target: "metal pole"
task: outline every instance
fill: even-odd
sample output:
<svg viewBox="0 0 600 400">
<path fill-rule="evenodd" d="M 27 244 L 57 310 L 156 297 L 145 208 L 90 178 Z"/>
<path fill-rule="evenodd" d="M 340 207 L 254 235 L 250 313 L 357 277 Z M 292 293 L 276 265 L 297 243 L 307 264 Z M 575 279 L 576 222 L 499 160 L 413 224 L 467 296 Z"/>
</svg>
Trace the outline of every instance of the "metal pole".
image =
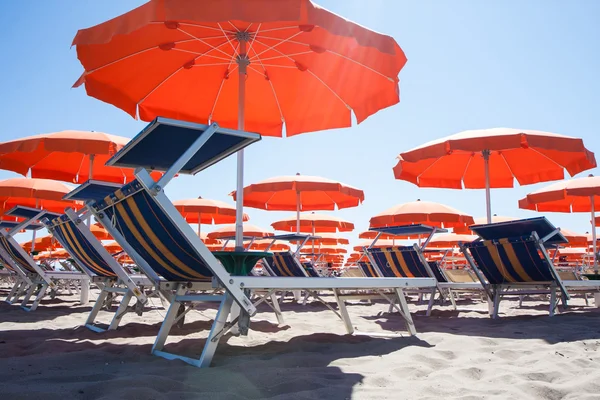
<svg viewBox="0 0 600 400">
<path fill-rule="evenodd" d="M 597 246 L 596 239 L 597 241 L 595 222 L 595 196 L 591 195 L 593 196 L 590 196 L 591 206 L 591 221 L 592 229 L 593 251 L 593 259 L 594 263 L 593 265 L 595 274 L 598 274 L 597 261 Z"/>
<path fill-rule="evenodd" d="M 198 221 L 197 234 L 200 239 L 201 236 L 201 214 L 202 213 L 198 212 Z"/>
<path fill-rule="evenodd" d="M 34 228 L 32 231 L 32 241 L 31 252 L 32 254 L 35 250 L 35 247 L 36 231 Z M 36 209 L 39 209 L 39 199 L 36 199 Z M 31 221 L 34 222 L 36 221 Z"/>
<path fill-rule="evenodd" d="M 484 161 L 485 180 L 486 198 L 486 208 L 487 224 L 491 224 L 492 222 L 491 201 L 490 180 L 489 160 L 490 154 L 490 150 L 483 150 L 482 153 Z"/>
<path fill-rule="evenodd" d="M 300 232 L 300 204 L 301 200 L 300 195 L 300 191 L 296 191 L 297 196 L 296 197 L 297 206 L 296 209 L 296 233 L 299 234 Z"/>
<path fill-rule="evenodd" d="M 90 162 L 89 160 L 89 165 L 88 180 L 94 179 L 93 178 L 93 168 L 95 155 L 94 154 L 89 155 Z M 88 227 L 91 226 L 91 219 L 92 213 L 88 213 L 87 221 L 86 222 Z"/>
<path fill-rule="evenodd" d="M 245 80 L 247 71 L 247 67 L 250 63 L 246 53 L 246 45 L 250 35 L 246 32 L 237 32 L 236 38 L 239 43 L 239 54 L 236 61 L 238 65 L 238 130 L 244 131 L 245 125 Z M 236 220 L 235 247 L 236 251 L 244 251 L 243 236 L 243 185 L 244 179 L 243 175 L 244 169 L 244 151 L 240 150 L 237 154 L 237 172 L 236 205 Z"/>
</svg>

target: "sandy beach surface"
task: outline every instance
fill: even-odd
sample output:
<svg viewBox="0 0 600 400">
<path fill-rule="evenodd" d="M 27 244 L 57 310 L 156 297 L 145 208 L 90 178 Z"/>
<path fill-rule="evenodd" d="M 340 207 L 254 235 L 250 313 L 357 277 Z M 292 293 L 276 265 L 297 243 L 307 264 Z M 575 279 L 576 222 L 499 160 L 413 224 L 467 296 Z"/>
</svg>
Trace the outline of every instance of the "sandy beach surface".
<svg viewBox="0 0 600 400">
<path fill-rule="evenodd" d="M 155 299 L 156 308 L 142 315 L 128 314 L 117 331 L 98 334 L 82 326 L 93 304 L 77 305 L 77 296 L 64 296 L 43 302 L 36 312 L 27 313 L 15 305 L 0 304 L 0 399 L 359 399 L 600 399 L 600 310 L 585 305 L 583 298 L 574 298 L 570 311 L 551 318 L 547 317 L 547 303 L 531 298 L 519 309 L 516 302 L 504 301 L 501 306 L 501 320 L 489 320 L 484 303 L 467 300 L 459 302 L 459 311 L 437 306 L 430 317 L 424 316 L 425 305 L 410 304 L 419 334 L 415 337 L 382 338 L 346 335 L 341 321 L 320 303 L 314 302 L 304 306 L 289 300 L 282 306 L 287 326 L 277 326 L 275 316 L 264 307 L 253 320 L 249 337 L 227 337 L 222 340 L 210 369 L 198 369 L 178 361 L 168 361 L 150 354 L 151 345 L 159 329 L 164 311 Z M 199 308 L 188 315 L 184 328 L 174 329 L 166 350 L 192 355 L 199 355 L 215 310 L 210 308 Z M 356 303 L 348 307 L 358 330 L 374 332 L 405 331 L 398 314 L 388 314 L 385 303 Z M 102 312 L 99 319 L 107 322 L 110 314 Z M 4 298 L 7 290 L 0 290 Z"/>
</svg>

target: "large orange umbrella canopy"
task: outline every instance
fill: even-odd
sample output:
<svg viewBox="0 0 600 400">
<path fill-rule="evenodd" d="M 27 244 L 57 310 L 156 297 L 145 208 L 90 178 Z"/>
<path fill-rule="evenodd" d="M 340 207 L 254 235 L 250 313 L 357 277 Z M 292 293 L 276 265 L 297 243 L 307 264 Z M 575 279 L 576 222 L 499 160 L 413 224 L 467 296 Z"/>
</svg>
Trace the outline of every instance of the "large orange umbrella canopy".
<svg viewBox="0 0 600 400">
<path fill-rule="evenodd" d="M 580 172 L 596 167 L 596 161 L 593 153 L 585 148 L 582 139 L 541 131 L 504 128 L 493 129 L 470 130 L 429 142 L 400 154 L 398 163 L 394 168 L 395 178 L 408 181 L 422 187 L 453 188 L 457 189 L 466 188 L 480 189 L 486 187 L 484 160 L 484 154 L 489 152 L 489 183 L 492 188 L 512 188 L 515 178 L 521 186 L 547 181 L 563 179 L 565 170 L 572 176 Z"/>
<path fill-rule="evenodd" d="M 261 209 L 280 211 L 308 211 L 331 210 L 355 207 L 364 201 L 364 191 L 340 182 L 316 176 L 298 175 L 273 177 L 245 187 L 243 195 L 245 206 Z M 236 200 L 236 191 L 230 193 Z"/>
<path fill-rule="evenodd" d="M 31 136 L 6 142 L 0 144 L 0 169 L 10 170 L 26 176 L 29 171 L 32 177 L 58 180 L 79 183 L 83 183 L 91 178 L 98 180 L 111 182 L 124 183 L 134 178 L 133 169 L 104 166 L 107 161 L 131 140 L 127 138 L 99 132 L 68 130 L 59 132 Z M 93 158 L 92 173 L 90 177 L 90 157 Z"/>
<path fill-rule="evenodd" d="M 317 235 L 319 239 L 310 240 L 311 245 L 314 242 L 315 245 L 345 245 L 349 244 L 349 240 L 343 237 L 337 236 L 333 233 L 318 233 Z"/>
<path fill-rule="evenodd" d="M 479 237 L 476 235 L 465 234 L 447 233 L 443 233 L 433 236 L 429 243 L 427 247 L 436 248 L 445 248 L 457 246 L 460 243 L 469 243 L 477 239 Z"/>
<path fill-rule="evenodd" d="M 56 248 L 58 246 L 58 242 L 51 236 L 45 236 L 34 239 L 34 244 L 33 251 L 44 251 Z M 28 252 L 32 251 L 32 241 L 27 241 L 29 242 L 21 243 L 22 248 Z"/>
<path fill-rule="evenodd" d="M 507 222 L 519 219 L 520 218 L 505 216 L 499 216 L 494 214 L 491 219 L 491 223 L 496 223 Z M 472 232 L 468 226 L 459 226 L 454 228 L 454 233 L 463 234 L 471 234 Z M 474 220 L 474 225 L 487 224 L 487 217 L 475 217 Z"/>
<path fill-rule="evenodd" d="M 179 200 L 173 202 L 176 208 L 182 215 L 188 223 L 215 224 L 227 224 L 235 222 L 236 211 L 235 206 L 230 205 L 222 201 L 217 200 L 205 199 L 200 197 L 196 198 Z M 244 214 L 243 221 L 249 221 L 248 215 Z"/>
<path fill-rule="evenodd" d="M 594 248 L 593 254 L 596 254 L 596 249 L 595 212 L 600 204 L 599 196 L 600 194 L 600 177 L 590 176 L 561 181 L 535 191 L 529 194 L 524 198 L 519 201 L 519 208 L 541 211 L 560 212 L 591 212 L 591 217 L 590 222 L 592 226 L 592 240 Z M 598 265 L 594 257 L 594 266 Z"/>
<path fill-rule="evenodd" d="M 209 238 L 207 233 L 203 232 L 201 232 L 200 236 L 199 236 L 203 243 L 208 246 L 209 245 L 222 245 L 223 242 L 219 239 L 213 238 Z"/>
<path fill-rule="evenodd" d="M 588 235 L 575 232 L 564 228 L 559 229 L 563 235 L 568 241 L 568 247 L 580 247 L 587 246 L 588 242 Z"/>
<path fill-rule="evenodd" d="M 105 244 L 103 244 L 104 248 L 110 253 L 117 253 L 123 251 L 122 247 L 116 242 L 114 241 L 112 241 Z"/>
<path fill-rule="evenodd" d="M 303 214 L 299 216 L 300 228 L 300 232 L 317 234 L 331 232 L 329 233 L 353 231 L 355 225 L 351 222 L 338 217 L 322 214 L 311 213 L 309 214 Z M 270 225 L 276 230 L 295 232 L 297 229 L 297 224 L 298 220 L 296 216 L 292 216 L 275 222 Z"/>
<path fill-rule="evenodd" d="M 306 245 L 301 249 L 301 253 L 306 253 L 329 254 L 343 254 L 347 253 L 347 249 L 343 247 L 339 246 L 321 246 L 317 248 L 314 248 L 310 245 Z"/>
<path fill-rule="evenodd" d="M 40 208 L 54 212 L 63 212 L 67 207 L 80 208 L 81 204 L 77 202 L 66 201 L 62 200 L 63 196 L 72 191 L 73 188 L 63 183 L 47 179 L 25 178 L 11 178 L 0 181 L 0 208 L 2 212 L 7 211 L 17 205 Z"/>
<path fill-rule="evenodd" d="M 446 227 L 463 226 L 473 224 L 473 218 L 465 213 L 453 208 L 439 203 L 426 201 L 417 200 L 417 201 L 400 204 L 390 208 L 374 216 L 370 220 L 370 227 L 372 228 L 413 224 L 424 224 L 439 227 Z"/>
<path fill-rule="evenodd" d="M 95 223 L 91 225 L 90 230 L 91 232 L 97 239 L 102 240 L 113 240 L 112 236 L 108 233 L 104 227 L 98 223 Z"/>
<path fill-rule="evenodd" d="M 596 210 L 600 210 L 600 177 L 594 176 L 576 178 L 555 183 L 530 193 L 524 198 L 519 201 L 519 207 L 525 209 L 534 210 L 542 212 L 590 212 L 592 208 L 592 200 Z"/>
<path fill-rule="evenodd" d="M 237 128 L 238 83 L 237 54 L 242 54 L 241 60 L 249 63 L 245 80 L 249 100 L 245 105 L 245 129 L 269 136 L 281 136 L 285 123 L 287 136 L 312 131 L 350 126 L 353 112 L 359 123 L 379 110 L 399 102 L 398 74 L 406 62 L 405 55 L 393 38 L 372 31 L 338 16 L 306 0 L 287 0 L 271 1 L 225 0 L 217 1 L 153 0 L 131 11 L 106 22 L 78 32 L 73 42 L 85 71 L 75 86 L 84 84 L 88 95 L 119 107 L 134 117 L 149 121 L 159 116 L 203 123 L 214 121 L 225 127 Z"/>
<path fill-rule="evenodd" d="M 243 223 L 243 233 L 244 237 L 265 237 L 274 235 L 272 231 L 247 223 Z M 208 233 L 207 237 L 213 239 L 227 238 L 235 235 L 235 224 L 228 224 L 220 227 L 212 232 Z"/>
<path fill-rule="evenodd" d="M 398 245 L 398 244 L 395 240 L 381 239 L 381 238 L 371 247 L 376 248 L 385 248 L 392 247 Z M 365 246 L 367 248 L 371 246 L 373 241 L 371 240 L 363 240 L 353 247 L 353 251 L 362 252 Z"/>
</svg>

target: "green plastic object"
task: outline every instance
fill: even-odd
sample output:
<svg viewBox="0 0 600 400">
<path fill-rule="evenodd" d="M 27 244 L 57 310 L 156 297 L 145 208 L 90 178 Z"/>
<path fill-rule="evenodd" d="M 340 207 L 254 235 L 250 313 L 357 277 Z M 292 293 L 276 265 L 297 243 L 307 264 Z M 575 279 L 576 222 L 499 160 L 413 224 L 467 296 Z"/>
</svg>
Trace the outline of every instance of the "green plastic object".
<svg viewBox="0 0 600 400">
<path fill-rule="evenodd" d="M 273 253 L 269 252 L 247 251 L 215 251 L 211 253 L 222 263 L 224 267 L 231 275 L 238 276 L 247 276 L 259 260 L 266 257 L 272 257 Z"/>
</svg>

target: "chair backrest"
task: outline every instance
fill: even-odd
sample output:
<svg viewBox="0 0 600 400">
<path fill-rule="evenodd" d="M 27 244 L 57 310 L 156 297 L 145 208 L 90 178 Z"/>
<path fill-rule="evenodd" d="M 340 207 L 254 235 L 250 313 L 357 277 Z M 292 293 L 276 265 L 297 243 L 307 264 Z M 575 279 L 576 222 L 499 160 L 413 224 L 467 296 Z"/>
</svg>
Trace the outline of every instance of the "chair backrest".
<svg viewBox="0 0 600 400">
<path fill-rule="evenodd" d="M 24 271 L 32 273 L 36 273 L 36 270 L 32 267 L 31 263 L 35 263 L 32 259 L 28 260 L 24 257 L 21 251 L 23 249 L 16 249 L 14 245 L 14 240 L 12 240 L 4 234 L 0 234 L 0 245 L 7 254 L 17 265 L 20 268 Z"/>
<path fill-rule="evenodd" d="M 360 268 L 363 272 L 366 277 L 379 277 L 379 275 L 375 269 L 374 270 L 373 266 L 370 261 L 366 259 L 363 259 L 358 262 L 358 264 Z"/>
<path fill-rule="evenodd" d="M 449 269 L 444 271 L 446 275 L 451 282 L 458 283 L 465 283 L 478 282 L 477 277 L 473 275 L 471 271 L 464 269 Z"/>
<path fill-rule="evenodd" d="M 418 252 L 414 247 L 407 246 L 405 247 L 375 248 L 368 249 L 370 255 L 379 268 L 382 273 L 385 277 L 420 278 L 426 277 L 429 278 L 431 277 Z"/>
<path fill-rule="evenodd" d="M 517 237 L 495 240 L 487 240 L 470 243 L 464 245 L 475 261 L 478 267 L 486 277 L 490 284 L 545 282 L 551 282 L 555 280 L 549 265 L 539 252 L 534 237 Z"/>
<path fill-rule="evenodd" d="M 445 283 L 448 281 L 445 274 L 441 269 L 440 263 L 436 261 L 428 261 L 429 266 L 435 277 L 437 281 L 441 283 Z"/>
<path fill-rule="evenodd" d="M 200 256 L 196 248 L 192 245 L 170 217 L 158 203 L 154 197 L 148 193 L 138 181 L 134 180 L 100 202 L 96 203 L 93 207 L 98 213 L 104 215 L 99 221 L 106 227 L 111 227 L 117 230 L 123 237 L 129 246 L 145 260 L 152 270 L 169 281 L 185 281 L 189 282 L 210 281 L 213 275 L 210 268 Z"/>
<path fill-rule="evenodd" d="M 289 251 L 283 251 L 281 252 L 273 252 L 273 256 L 266 259 L 271 269 L 276 276 L 283 277 L 306 277 L 307 273 L 304 272 L 304 268 L 299 264 L 299 262 L 293 254 Z"/>
<path fill-rule="evenodd" d="M 316 270 L 314 266 L 311 262 L 305 262 L 301 264 L 310 277 L 320 277 L 319 273 Z"/>
<path fill-rule="evenodd" d="M 105 260 L 83 234 L 73 221 L 69 219 L 67 215 L 63 215 L 53 220 L 48 222 L 48 228 L 69 254 L 82 266 L 96 275 L 104 277 L 117 277 Z"/>
</svg>

